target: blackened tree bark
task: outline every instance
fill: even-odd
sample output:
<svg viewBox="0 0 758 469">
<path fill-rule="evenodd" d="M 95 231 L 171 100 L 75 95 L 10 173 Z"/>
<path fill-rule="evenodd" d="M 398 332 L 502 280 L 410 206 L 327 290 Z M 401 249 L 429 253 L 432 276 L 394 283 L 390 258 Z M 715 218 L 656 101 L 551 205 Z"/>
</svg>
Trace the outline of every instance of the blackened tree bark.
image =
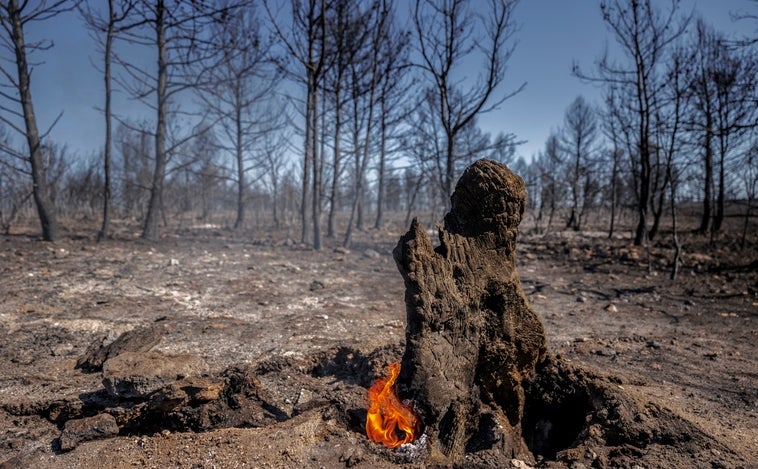
<svg viewBox="0 0 758 469">
<path fill-rule="evenodd" d="M 710 226 L 712 214 L 714 122 L 714 115 L 713 110 L 715 93 L 712 82 L 709 77 L 709 67 L 713 59 L 708 55 L 714 49 L 709 46 L 709 32 L 704 22 L 700 19 L 697 23 L 696 39 L 691 60 L 694 64 L 694 71 L 691 83 L 692 99 L 696 114 L 691 118 L 690 127 L 700 131 L 702 135 L 700 143 L 702 148 L 703 176 L 703 206 L 700 225 L 698 229 L 699 233 L 704 234 L 708 232 Z"/>
<path fill-rule="evenodd" d="M 335 218 L 339 205 L 340 191 L 340 179 L 342 172 L 342 152 L 341 147 L 344 99 L 344 78 L 355 55 L 356 51 L 355 47 L 349 47 L 361 42 L 356 36 L 352 27 L 355 5 L 346 1 L 338 1 L 335 5 L 333 17 L 328 29 L 334 49 L 334 61 L 327 77 L 326 86 L 333 102 L 334 112 L 333 119 L 333 149 L 331 182 L 329 192 L 329 207 L 327 227 L 327 237 L 332 238 L 336 237 Z"/>
<path fill-rule="evenodd" d="M 624 127 L 635 128 L 634 149 L 629 154 L 635 167 L 638 219 L 635 234 L 634 245 L 642 245 L 647 238 L 647 228 L 648 210 L 651 198 L 651 145 L 655 138 L 652 122 L 661 91 L 661 67 L 668 51 L 676 39 L 685 32 L 690 17 L 678 20 L 678 0 L 671 0 L 669 9 L 662 13 L 653 6 L 652 0 L 607 0 L 600 3 L 602 15 L 629 65 L 615 63 L 607 54 L 597 63 L 597 76 L 586 75 L 575 65 L 573 73 L 582 79 L 599 82 L 617 88 L 620 93 L 618 103 L 626 111 L 617 114 L 625 117 Z"/>
<path fill-rule="evenodd" d="M 436 117 L 444 130 L 445 147 L 439 162 L 444 171 L 442 183 L 445 196 L 452 192 L 456 174 L 456 164 L 459 160 L 456 150 L 457 139 L 461 131 L 480 115 L 496 108 L 506 100 L 523 90 L 525 83 L 511 93 L 498 96 L 497 92 L 505 76 L 506 66 L 515 47 L 511 40 L 516 29 L 512 17 L 516 1 L 489 0 L 480 12 L 472 11 L 471 4 L 462 0 L 451 0 L 442 2 L 429 0 L 416 0 L 413 21 L 421 59 L 418 65 L 428 77 L 431 84 L 429 96 L 433 100 Z M 477 52 L 482 61 L 482 72 L 471 87 L 462 87 L 455 73 L 461 67 L 469 67 Z"/>
<path fill-rule="evenodd" d="M 606 106 L 607 112 L 605 116 L 605 124 L 604 129 L 612 144 L 612 148 L 610 152 L 611 166 L 609 186 L 610 198 L 610 220 L 609 225 L 608 238 L 612 239 L 614 234 L 616 218 L 616 211 L 618 203 L 619 167 L 619 163 L 621 156 L 621 139 L 617 128 L 618 122 L 616 118 L 613 114 L 613 110 L 616 109 L 615 100 L 615 90 L 612 88 L 606 96 Z"/>
<path fill-rule="evenodd" d="M 218 121 L 217 127 L 230 143 L 222 147 L 232 156 L 234 169 L 236 190 L 236 216 L 233 229 L 242 229 L 245 225 L 249 180 L 260 179 L 258 175 L 248 176 L 256 167 L 251 156 L 272 131 L 282 124 L 282 112 L 276 112 L 271 103 L 275 94 L 275 88 L 280 77 L 274 68 L 274 59 L 271 53 L 272 40 L 264 36 L 256 10 L 251 6 L 245 6 L 225 21 L 211 24 L 213 35 L 223 48 L 223 60 L 216 66 L 208 69 L 207 92 L 201 95 L 210 114 Z"/>
<path fill-rule="evenodd" d="M 400 123 L 406 121 L 406 112 L 403 112 L 403 100 L 407 99 L 409 85 L 405 78 L 408 74 L 404 73 L 409 66 L 408 58 L 410 39 L 410 32 L 396 27 L 391 21 L 389 25 L 390 30 L 383 41 L 386 52 L 382 65 L 379 102 L 379 139 L 377 195 L 376 199 L 377 209 L 374 225 L 374 229 L 380 229 L 384 222 L 384 209 L 386 202 L 388 173 L 387 168 L 389 159 L 392 152 L 390 145 L 393 138 L 392 132 L 399 127 Z"/>
<path fill-rule="evenodd" d="M 202 71 L 217 65 L 222 59 L 223 49 L 212 34 L 210 25 L 225 21 L 245 4 L 246 0 L 229 1 L 218 4 L 211 2 L 185 2 L 178 0 L 138 0 L 128 21 L 135 26 L 121 36 L 134 46 L 149 46 L 156 53 L 157 67 L 148 69 L 117 55 L 115 57 L 124 72 L 117 80 L 132 97 L 142 100 L 155 111 L 154 144 L 154 163 L 148 203 L 141 236 L 148 240 L 157 240 L 159 236 L 159 222 L 163 208 L 163 186 L 169 163 L 170 155 L 183 144 L 207 130 L 206 126 L 196 125 L 191 133 L 180 138 L 170 138 L 168 128 L 178 114 L 179 95 L 185 93 L 200 92 L 208 75 Z M 183 118 L 190 114 L 185 112 Z"/>
<path fill-rule="evenodd" d="M 343 240 L 343 246 L 347 247 L 351 244 L 353 229 L 363 230 L 363 208 L 366 184 L 366 174 L 371 153 L 377 117 L 381 117 L 377 109 L 379 105 L 378 101 L 382 91 L 381 86 L 382 81 L 387 78 L 385 74 L 386 70 L 382 64 L 392 53 L 389 48 L 394 47 L 394 41 L 390 41 L 392 15 L 391 2 L 384 0 L 377 0 L 370 13 L 363 17 L 369 34 L 364 45 L 361 61 L 351 64 L 350 70 L 353 111 L 353 147 L 355 171 L 353 185 L 353 197 L 350 214 Z"/>
<path fill-rule="evenodd" d="M 111 80 L 111 53 L 117 18 L 113 0 L 108 0 L 108 22 L 106 30 L 104 57 L 105 106 L 105 125 L 104 166 L 103 217 L 101 228 L 98 234 L 98 240 L 102 240 L 108 237 L 110 228 L 110 216 L 112 189 L 111 186 L 111 161 L 112 139 Z"/>
<path fill-rule="evenodd" d="M 524 209 L 526 193 L 523 181 L 503 165 L 487 160 L 478 160 L 463 173 L 451 198 L 451 208 L 439 232 L 440 246 L 434 248 L 424 229 L 414 220 L 408 233 L 401 238 L 394 252 L 398 267 L 405 280 L 407 317 L 406 344 L 399 384 L 407 396 L 413 399 L 423 420 L 433 454 L 441 454 L 444 461 L 454 463 L 462 459 L 468 441 L 479 437 L 478 432 L 502 432 L 499 442 L 505 454 L 528 457 L 529 452 L 521 435 L 525 398 L 523 383 L 546 357 L 547 352 L 543 326 L 526 299 L 516 270 L 515 243 Z"/>
<path fill-rule="evenodd" d="M 88 27 L 96 34 L 104 33 L 103 48 L 103 76 L 105 89 L 104 102 L 105 132 L 105 140 L 103 152 L 103 167 L 104 175 L 102 225 L 97 237 L 98 241 L 108 238 L 110 234 L 110 225 L 112 198 L 112 172 L 111 168 L 112 152 L 112 110 L 111 106 L 112 86 L 112 74 L 111 70 L 113 43 L 116 36 L 120 30 L 127 29 L 134 25 L 123 24 L 124 20 L 129 17 L 131 11 L 134 7 L 136 0 L 108 0 L 107 18 L 101 18 L 90 7 L 88 3 L 80 4 L 80 10 Z"/>
<path fill-rule="evenodd" d="M 744 48 L 736 49 L 729 47 L 728 39 L 718 34 L 712 44 L 718 49 L 714 55 L 717 59 L 710 74 L 715 86 L 715 123 L 717 131 L 718 169 L 718 185 L 715 212 L 711 229 L 713 234 L 721 230 L 725 215 L 726 179 L 729 159 L 735 157 L 741 147 L 745 148 L 755 136 L 750 134 L 758 125 L 758 112 L 756 104 L 756 90 L 758 90 L 758 60 L 753 49 Z"/>
<path fill-rule="evenodd" d="M 576 231 L 581 229 L 587 207 L 586 203 L 592 191 L 588 183 L 593 170 L 592 166 L 597 136 L 597 120 L 594 109 L 590 106 L 582 96 L 578 96 L 568 107 L 564 116 L 564 126 L 561 133 L 561 149 L 566 157 L 564 174 L 568 177 L 571 202 L 570 213 L 566 226 Z"/>
<path fill-rule="evenodd" d="M 155 152 L 155 162 L 148 206 L 143 228 L 142 237 L 148 240 L 158 240 L 158 229 L 159 211 L 162 204 L 163 184 L 165 177 L 167 163 L 166 144 L 166 122 L 168 110 L 167 82 L 168 78 L 166 29 L 166 19 L 167 11 L 163 0 L 158 0 L 155 6 L 154 13 L 155 42 L 158 55 L 157 68 L 156 105 Z"/>
<path fill-rule="evenodd" d="M 374 224 L 374 228 L 378 230 L 382 228 L 384 213 L 384 202 L 386 189 L 387 137 L 387 102 L 383 96 L 380 100 L 380 117 L 379 154 L 376 207 L 376 216 Z"/>
<path fill-rule="evenodd" d="M 5 46 L 15 61 L 16 75 L 2 67 L 2 74 L 10 81 L 12 88 L 18 93 L 17 97 L 3 93 L 3 97 L 9 99 L 21 108 L 21 113 L 12 112 L 23 121 L 23 127 L 17 125 L 5 116 L 0 116 L 1 120 L 24 136 L 27 143 L 29 154 L 25 158 L 29 164 L 32 180 L 33 196 L 41 226 L 43 239 L 55 242 L 59 237 L 59 227 L 52 198 L 50 183 L 47 177 L 43 156 L 42 136 L 40 135 L 31 92 L 31 74 L 27 56 L 30 51 L 50 48 L 52 44 L 46 41 L 34 43 L 27 43 L 25 37 L 25 25 L 32 21 L 48 19 L 75 6 L 69 0 L 43 1 L 32 4 L 25 1 L 20 4 L 18 0 L 8 0 L 0 4 L 0 23 L 6 35 Z"/>
<path fill-rule="evenodd" d="M 288 70 L 288 74 L 306 86 L 304 151 L 302 170 L 302 189 L 300 210 L 301 230 L 301 242 L 305 244 L 310 236 L 311 224 L 313 229 L 313 249 L 320 249 L 322 244 L 320 224 L 321 210 L 321 183 L 318 171 L 320 164 L 317 151 L 319 138 L 318 123 L 318 96 L 323 83 L 324 77 L 332 59 L 328 53 L 326 40 L 327 17 L 333 6 L 334 1 L 318 0 L 309 0 L 303 1 L 291 0 L 292 19 L 288 33 L 277 22 L 276 15 L 272 12 L 268 1 L 264 1 L 264 5 L 279 38 L 288 55 L 292 57 L 299 68 Z M 310 225 L 308 220 L 310 208 Z"/>
<path fill-rule="evenodd" d="M 536 163 L 539 169 L 540 179 L 540 208 L 538 218 L 541 222 L 544 215 L 544 211 L 548 210 L 548 218 L 546 226 L 542 233 L 547 234 L 551 228 L 553 219 L 559 202 L 565 195 L 566 189 L 565 184 L 561 176 L 559 149 L 559 137 L 554 133 L 547 138 L 545 145 L 545 149 L 539 153 Z"/>
</svg>

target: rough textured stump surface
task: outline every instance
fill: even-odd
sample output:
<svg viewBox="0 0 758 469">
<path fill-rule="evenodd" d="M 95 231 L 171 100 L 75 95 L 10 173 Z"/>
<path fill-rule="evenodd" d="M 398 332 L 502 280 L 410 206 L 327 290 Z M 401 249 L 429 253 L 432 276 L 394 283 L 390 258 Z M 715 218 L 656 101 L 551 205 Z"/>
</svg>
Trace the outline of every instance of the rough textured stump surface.
<svg viewBox="0 0 758 469">
<path fill-rule="evenodd" d="M 451 198 L 451 209 L 439 230 L 439 246 L 434 248 L 428 235 L 415 219 L 394 250 L 394 257 L 405 282 L 407 315 L 406 346 L 399 383 L 401 393 L 414 401 L 422 417 L 433 456 L 449 461 L 460 460 L 467 451 L 491 448 L 515 456 L 531 457 L 523 439 L 521 429 L 525 399 L 523 384 L 547 354 L 543 326 L 525 297 L 516 268 L 515 245 L 520 221 L 524 211 L 526 194 L 524 182 L 506 167 L 493 161 L 479 160 L 465 170 Z"/>
</svg>

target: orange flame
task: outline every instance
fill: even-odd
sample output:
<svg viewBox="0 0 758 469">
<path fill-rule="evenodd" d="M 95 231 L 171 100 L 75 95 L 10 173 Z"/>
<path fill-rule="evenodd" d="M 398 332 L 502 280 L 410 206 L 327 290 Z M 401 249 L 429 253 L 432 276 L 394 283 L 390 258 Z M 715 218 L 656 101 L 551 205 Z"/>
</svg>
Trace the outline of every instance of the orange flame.
<svg viewBox="0 0 758 469">
<path fill-rule="evenodd" d="M 396 362 L 388 366 L 389 377 L 377 379 L 375 383 L 368 391 L 368 396 L 370 405 L 367 413 L 366 432 L 369 439 L 383 444 L 390 449 L 413 441 L 420 432 L 421 423 L 418 416 L 409 405 L 403 404 L 396 395 L 395 382 L 400 372 L 400 363 Z"/>
</svg>

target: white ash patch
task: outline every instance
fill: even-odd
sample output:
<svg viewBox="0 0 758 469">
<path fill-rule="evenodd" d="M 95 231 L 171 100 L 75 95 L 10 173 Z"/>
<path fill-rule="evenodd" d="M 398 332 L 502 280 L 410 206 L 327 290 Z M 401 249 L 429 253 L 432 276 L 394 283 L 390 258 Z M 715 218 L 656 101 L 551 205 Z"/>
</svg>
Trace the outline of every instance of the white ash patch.
<svg viewBox="0 0 758 469">
<path fill-rule="evenodd" d="M 404 462 L 417 462 L 426 459 L 428 455 L 427 435 L 424 433 L 413 442 L 400 445 L 395 451 L 397 455 L 401 457 Z"/>
</svg>

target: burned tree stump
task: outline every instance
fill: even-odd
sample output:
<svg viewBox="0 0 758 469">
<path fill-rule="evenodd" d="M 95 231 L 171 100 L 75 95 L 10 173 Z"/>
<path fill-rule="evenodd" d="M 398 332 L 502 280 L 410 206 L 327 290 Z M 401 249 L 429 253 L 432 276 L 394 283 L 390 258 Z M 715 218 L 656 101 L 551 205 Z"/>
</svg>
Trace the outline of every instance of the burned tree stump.
<svg viewBox="0 0 758 469">
<path fill-rule="evenodd" d="M 524 441 L 521 429 L 525 399 L 523 383 L 546 357 L 546 344 L 543 326 L 525 297 L 516 268 L 515 245 L 519 224 L 524 211 L 526 193 L 523 181 L 506 167 L 493 161 L 479 160 L 465 170 L 451 198 L 452 206 L 439 230 L 440 245 L 434 249 L 429 237 L 415 219 L 394 250 L 394 257 L 405 282 L 407 315 L 406 346 L 399 383 L 401 393 L 414 401 L 425 425 L 432 456 L 444 461 L 456 462 L 467 452 L 491 448 L 504 454 L 531 459 L 531 454 Z"/>
</svg>

